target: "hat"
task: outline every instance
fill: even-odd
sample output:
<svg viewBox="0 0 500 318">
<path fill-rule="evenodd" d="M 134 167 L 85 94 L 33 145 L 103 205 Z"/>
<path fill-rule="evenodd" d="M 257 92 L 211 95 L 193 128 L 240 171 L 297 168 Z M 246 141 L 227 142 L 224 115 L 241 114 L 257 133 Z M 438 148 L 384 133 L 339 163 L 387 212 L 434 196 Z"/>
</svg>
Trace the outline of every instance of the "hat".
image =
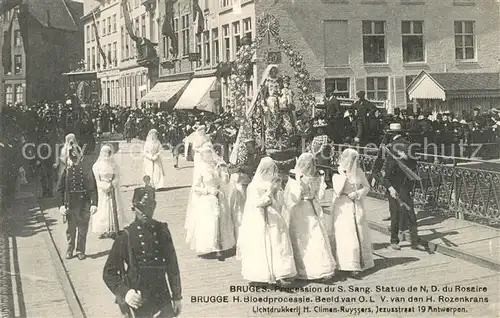
<svg viewBox="0 0 500 318">
<path fill-rule="evenodd" d="M 475 111 L 480 111 L 480 107 L 476 107 L 472 109 Z"/>
<path fill-rule="evenodd" d="M 389 129 L 386 131 L 394 132 L 398 132 L 403 131 L 402 127 L 400 123 L 392 123 L 389 125 Z"/>
<path fill-rule="evenodd" d="M 320 119 L 318 120 L 313 123 L 313 127 L 316 128 L 326 127 L 327 126 L 327 122 L 325 121 L 326 120 Z"/>
<path fill-rule="evenodd" d="M 132 203 L 133 207 L 139 209 L 140 211 L 144 211 L 144 209 L 150 206 L 154 203 L 154 199 L 150 195 L 150 191 L 144 187 L 139 187 L 134 190 L 134 193 Z"/>
<path fill-rule="evenodd" d="M 463 124 L 467 124 L 466 120 L 464 119 L 463 119 L 458 123 Z"/>
<path fill-rule="evenodd" d="M 283 79 L 283 83 L 287 83 L 290 84 L 291 78 L 288 76 L 284 76 Z"/>
<path fill-rule="evenodd" d="M 256 140 L 251 137 L 246 137 L 248 138 L 245 138 L 241 141 L 246 144 L 247 143 L 252 142 L 256 142 L 254 141 Z"/>
<path fill-rule="evenodd" d="M 222 123 L 222 119 L 219 118 L 217 119 L 213 122 L 215 124 Z"/>
<path fill-rule="evenodd" d="M 365 91 L 358 91 L 356 94 L 356 96 L 361 97 L 363 96 L 364 98 L 365 94 Z"/>
</svg>

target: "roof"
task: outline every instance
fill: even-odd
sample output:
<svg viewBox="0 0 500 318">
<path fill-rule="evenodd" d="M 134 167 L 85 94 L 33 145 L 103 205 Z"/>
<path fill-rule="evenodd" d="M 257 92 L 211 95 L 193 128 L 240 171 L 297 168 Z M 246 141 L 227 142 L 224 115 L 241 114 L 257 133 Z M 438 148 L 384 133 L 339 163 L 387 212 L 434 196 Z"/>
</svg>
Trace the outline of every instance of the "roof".
<svg viewBox="0 0 500 318">
<path fill-rule="evenodd" d="M 72 15 L 77 13 L 74 12 L 77 5 L 72 3 L 74 1 L 58 0 L 30 0 L 26 1 L 28 12 L 44 27 L 64 30 L 69 31 L 79 31 L 78 25 L 75 20 L 77 20 Z M 80 14 L 83 12 L 83 5 L 82 8 Z M 70 2 L 69 6 L 66 2 Z"/>
<path fill-rule="evenodd" d="M 444 90 L 496 90 L 500 89 L 500 73 L 432 73 L 428 74 L 433 78 L 442 86 Z"/>
<path fill-rule="evenodd" d="M 444 100 L 452 98 L 496 98 L 500 97 L 500 73 L 429 73 L 423 71 L 407 86 L 407 91 L 411 99 L 439 99 Z"/>
</svg>

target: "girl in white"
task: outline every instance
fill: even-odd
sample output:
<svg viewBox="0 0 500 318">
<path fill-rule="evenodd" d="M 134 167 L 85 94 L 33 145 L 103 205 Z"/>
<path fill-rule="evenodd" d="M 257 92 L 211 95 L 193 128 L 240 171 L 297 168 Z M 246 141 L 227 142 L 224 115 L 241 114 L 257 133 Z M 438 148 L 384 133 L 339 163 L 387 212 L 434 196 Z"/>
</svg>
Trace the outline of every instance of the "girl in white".
<svg viewBox="0 0 500 318">
<path fill-rule="evenodd" d="M 96 183 L 98 194 L 98 204 L 96 213 L 92 215 L 91 224 L 92 232 L 99 234 L 99 238 L 114 238 L 117 232 L 131 221 L 132 217 L 126 218 L 121 207 L 119 183 L 119 169 L 113 158 L 112 148 L 105 144 L 101 149 L 100 154 L 96 162 L 92 168 Z"/>
<path fill-rule="evenodd" d="M 315 156 L 311 153 L 304 153 L 298 159 L 294 170 L 295 178 L 289 177 L 284 196 L 284 211 L 288 215 L 290 235 L 297 270 L 299 278 L 310 280 L 323 279 L 328 281 L 333 277 L 335 270 L 335 262 L 332 254 L 327 231 L 323 218 L 323 211 L 319 201 L 324 195 L 326 187 L 323 176 L 319 176 L 316 170 Z"/>
<path fill-rule="evenodd" d="M 186 226 L 187 232 L 186 241 L 190 246 L 194 250 L 200 255 L 215 253 L 220 260 L 223 256 L 221 252 L 231 249 L 235 246 L 234 231 L 231 219 L 231 215 L 228 209 L 226 195 L 223 190 L 229 179 L 224 163 L 219 160 L 211 144 L 206 142 L 199 151 L 199 168 L 196 170 L 192 187 L 193 194 L 186 220 Z"/>
<path fill-rule="evenodd" d="M 254 177 L 248 188 L 248 195 L 243 215 L 238 242 L 238 246 L 242 263 L 242 275 L 244 279 L 254 283 L 262 283 L 286 285 L 290 283 L 288 279 L 293 278 L 297 273 L 286 222 L 281 213 L 283 201 L 283 192 L 278 174 L 278 169 L 274 161 L 270 157 L 266 157 L 261 160 Z"/>
<path fill-rule="evenodd" d="M 369 233 L 369 228 L 365 214 L 364 199 L 370 190 L 370 186 L 364 173 L 359 166 L 359 155 L 357 151 L 353 149 L 346 149 L 341 155 L 338 169 L 339 173 L 334 175 L 332 179 L 334 192 L 331 211 L 331 221 L 332 229 L 330 233 L 331 243 L 337 263 L 337 268 L 342 271 L 346 271 L 350 273 L 353 278 L 359 278 L 361 272 L 374 266 L 372 244 Z"/>
<path fill-rule="evenodd" d="M 165 187 L 165 176 L 163 168 L 162 160 L 160 155 L 162 148 L 161 144 L 158 138 L 158 131 L 155 129 L 151 129 L 148 134 L 144 146 L 143 154 L 144 158 L 144 175 L 147 175 L 151 177 L 151 185 L 156 189 L 161 189 Z"/>
</svg>

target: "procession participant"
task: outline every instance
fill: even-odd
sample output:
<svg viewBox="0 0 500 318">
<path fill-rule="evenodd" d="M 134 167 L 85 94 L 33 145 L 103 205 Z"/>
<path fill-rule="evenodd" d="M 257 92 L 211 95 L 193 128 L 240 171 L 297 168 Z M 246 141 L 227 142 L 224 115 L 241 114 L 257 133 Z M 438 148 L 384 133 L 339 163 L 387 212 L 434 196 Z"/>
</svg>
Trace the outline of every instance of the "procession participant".
<svg viewBox="0 0 500 318">
<path fill-rule="evenodd" d="M 277 284 L 284 286 L 290 284 L 289 280 L 297 275 L 287 223 L 281 214 L 283 199 L 283 192 L 278 168 L 273 160 L 268 156 L 261 160 L 254 177 L 248 188 L 248 195 L 243 216 L 237 245 L 241 255 L 242 267 L 241 271 L 244 279 L 253 283 L 260 283 Z"/>
<path fill-rule="evenodd" d="M 132 115 L 130 115 L 125 123 L 124 130 L 124 134 L 128 143 L 130 143 L 134 135 L 133 128 L 134 130 L 134 119 Z"/>
<path fill-rule="evenodd" d="M 64 145 L 61 150 L 58 158 L 56 158 L 56 162 L 53 164 L 54 169 L 58 169 L 57 180 L 61 180 L 62 174 L 67 165 L 69 158 L 69 150 L 76 147 L 76 151 L 79 155 L 84 153 L 78 144 L 75 134 L 70 133 L 65 136 L 65 141 Z"/>
<path fill-rule="evenodd" d="M 359 165 L 359 153 L 353 149 L 345 149 L 341 155 L 338 169 L 339 173 L 334 175 L 332 179 L 333 189 L 334 194 L 332 199 L 331 212 L 331 220 L 327 217 L 327 225 L 332 226 L 330 232 L 331 244 L 338 269 L 342 271 L 349 272 L 351 277 L 355 278 L 359 278 L 361 272 L 374 266 L 372 243 L 370 237 L 370 232 L 366 215 L 364 199 L 370 190 L 370 186 L 366 177 Z"/>
<path fill-rule="evenodd" d="M 316 170 L 314 155 L 310 153 L 303 153 L 298 159 L 294 170 L 289 178 L 285 189 L 283 214 L 289 225 L 289 231 L 292 244 L 295 263 L 298 274 L 298 278 L 310 280 L 322 279 L 328 281 L 333 277 L 335 270 L 335 261 L 333 257 L 327 230 L 324 223 L 323 215 L 323 211 L 319 201 L 323 198 L 326 187 L 323 176 L 319 175 Z"/>
<path fill-rule="evenodd" d="M 98 200 L 96 188 L 96 183 L 89 162 L 85 160 L 77 144 L 71 144 L 68 150 L 68 157 L 67 164 L 62 173 L 58 188 L 61 198 L 62 205 L 60 206 L 59 211 L 63 216 L 63 220 L 67 222 L 66 236 L 68 245 L 66 255 L 66 259 L 72 259 L 75 248 L 79 260 L 85 259 L 85 252 L 90 216 L 96 212 Z"/>
<path fill-rule="evenodd" d="M 133 209 L 136 215 L 135 220 L 122 231 L 120 231 L 113 244 L 103 270 L 103 279 L 106 285 L 116 297 L 116 301 L 123 316 L 128 317 L 175 317 L 179 315 L 182 309 L 181 280 L 177 257 L 171 233 L 166 222 L 162 223 L 152 218 L 153 210 L 149 208 L 154 205 L 148 191 L 141 187 L 134 190 Z"/>
<path fill-rule="evenodd" d="M 98 197 L 98 203 L 96 213 L 92 215 L 91 222 L 91 231 L 98 234 L 100 239 L 107 238 L 115 238 L 117 232 L 132 220 L 132 217 L 127 217 L 121 207 L 119 177 L 120 179 L 119 168 L 113 158 L 113 152 L 111 146 L 105 145 L 101 148 L 100 154 L 96 162 L 93 166 L 93 172 L 96 182 Z"/>
<path fill-rule="evenodd" d="M 390 237 L 391 247 L 395 250 L 400 250 L 400 231 L 404 230 L 407 224 L 410 234 L 410 241 L 412 249 L 416 249 L 418 242 L 417 223 L 412 194 L 414 183 L 419 178 L 416 174 L 417 161 L 415 155 L 412 151 L 410 142 L 403 137 L 403 131 L 400 123 L 395 123 L 390 126 L 387 139 L 388 144 L 381 147 L 386 156 L 378 156 L 373 166 L 372 175 L 377 174 L 385 165 L 385 173 L 382 175 L 381 182 L 386 189 L 387 196 L 389 201 L 391 238 Z"/>
<path fill-rule="evenodd" d="M 186 145 L 185 146 L 185 151 L 188 152 L 190 148 L 193 153 L 193 159 L 196 170 L 197 160 L 199 157 L 199 151 L 204 143 L 211 141 L 209 136 L 206 133 L 206 126 L 202 125 L 196 125 L 196 130 L 188 136 L 185 140 Z M 185 153 L 186 157 L 188 157 L 190 153 Z"/>
<path fill-rule="evenodd" d="M 194 250 L 200 255 L 215 254 L 219 260 L 223 260 L 222 252 L 231 249 L 235 246 L 234 230 L 231 218 L 231 213 L 228 208 L 226 194 L 222 189 L 227 178 L 220 169 L 220 162 L 213 148 L 210 144 L 206 143 L 199 151 L 198 167 L 195 172 L 193 185 L 192 186 L 193 194 L 189 203 L 186 218 L 186 241 L 190 246 Z"/>
<path fill-rule="evenodd" d="M 230 167 L 231 177 L 230 175 L 229 198 L 229 209 L 232 214 L 233 225 L 235 230 L 235 238 L 238 239 L 238 233 L 245 207 L 247 188 L 263 155 L 255 145 L 255 140 L 251 138 L 245 138 L 242 142 L 244 148 L 237 160 L 236 165 Z"/>
<path fill-rule="evenodd" d="M 144 161 L 143 172 L 144 170 L 144 175 L 147 175 L 151 177 L 151 185 L 156 189 L 161 189 L 165 187 L 165 175 L 161 155 L 162 147 L 160 142 L 158 138 L 158 131 L 155 129 L 151 129 L 149 132 L 145 142 L 143 151 Z"/>
</svg>

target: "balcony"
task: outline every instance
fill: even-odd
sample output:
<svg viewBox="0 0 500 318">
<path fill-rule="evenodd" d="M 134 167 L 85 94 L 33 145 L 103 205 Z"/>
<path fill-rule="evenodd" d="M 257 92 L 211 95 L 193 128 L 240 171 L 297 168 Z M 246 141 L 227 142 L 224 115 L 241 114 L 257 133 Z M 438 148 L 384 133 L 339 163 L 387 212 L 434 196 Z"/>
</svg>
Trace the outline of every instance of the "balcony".
<svg viewBox="0 0 500 318">
<path fill-rule="evenodd" d="M 146 39 L 142 38 L 142 43 L 138 44 L 137 47 L 137 62 L 140 66 L 144 67 L 148 67 L 156 65 L 158 65 L 159 61 L 155 47 L 156 45 L 150 41 Z"/>
</svg>

